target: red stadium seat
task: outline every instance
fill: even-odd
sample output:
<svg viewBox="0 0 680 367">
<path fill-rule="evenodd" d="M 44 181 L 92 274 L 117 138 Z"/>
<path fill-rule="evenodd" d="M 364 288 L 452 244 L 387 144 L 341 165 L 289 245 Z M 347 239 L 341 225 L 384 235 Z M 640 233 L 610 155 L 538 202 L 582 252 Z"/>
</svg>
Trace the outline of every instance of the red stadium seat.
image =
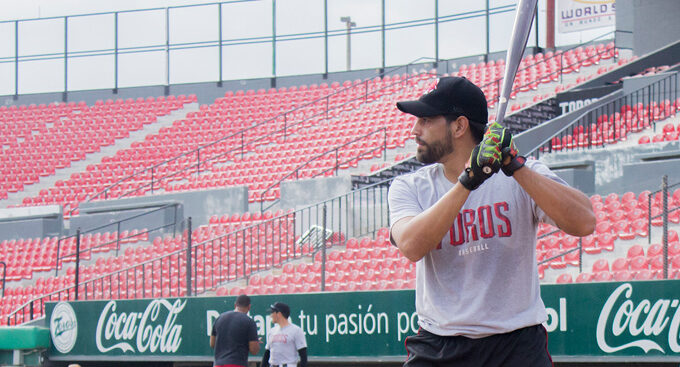
<svg viewBox="0 0 680 367">
<path fill-rule="evenodd" d="M 624 258 L 617 258 L 612 262 L 611 271 L 614 272 L 625 270 L 628 270 L 629 266 L 628 265 L 628 260 Z"/>
<path fill-rule="evenodd" d="M 612 251 L 614 250 L 615 242 L 616 237 L 613 234 L 609 233 L 603 233 L 597 236 L 598 246 L 600 249 L 608 251 Z"/>
<path fill-rule="evenodd" d="M 651 244 L 648 248 L 646 254 L 647 258 L 652 258 L 656 256 L 664 254 L 663 253 L 663 246 L 659 244 L 655 243 L 656 244 Z"/>
<path fill-rule="evenodd" d="M 663 273 L 664 265 L 663 267 L 664 261 L 663 255 L 656 255 L 656 256 L 649 258 L 649 266 L 652 271 L 658 274 L 659 273 Z"/>
<path fill-rule="evenodd" d="M 567 273 L 562 273 L 564 274 L 560 274 L 556 280 L 556 283 L 559 284 L 564 284 L 571 283 L 573 282 L 571 274 Z"/>
<path fill-rule="evenodd" d="M 654 279 L 654 274 L 651 270 L 647 269 L 643 269 L 635 273 L 633 279 L 638 280 L 650 280 Z"/>
<path fill-rule="evenodd" d="M 620 281 L 620 282 L 633 280 L 632 279 L 634 278 L 634 274 L 631 272 L 627 270 L 619 270 L 621 271 L 617 271 L 613 272 L 613 279 L 616 281 Z"/>
<path fill-rule="evenodd" d="M 644 256 L 644 249 L 642 245 L 636 244 L 630 247 L 627 252 L 627 257 L 629 260 L 635 257 Z"/>
<path fill-rule="evenodd" d="M 646 257 L 644 256 L 637 256 L 630 259 L 629 262 L 630 269 L 633 271 L 639 271 L 644 269 L 648 269 L 648 261 Z"/>
<path fill-rule="evenodd" d="M 608 271 L 600 271 L 602 272 L 595 273 L 593 279 L 593 281 L 598 282 L 602 282 L 611 281 L 614 279 L 613 274 Z"/>
<path fill-rule="evenodd" d="M 592 273 L 581 273 L 576 277 L 575 281 L 576 283 L 580 283 L 591 282 L 592 281 L 594 277 Z"/>
<path fill-rule="evenodd" d="M 608 259 L 599 259 L 593 264 L 592 271 L 593 273 L 606 272 L 604 271 L 608 272 L 609 270 L 609 264 L 607 260 Z"/>
</svg>

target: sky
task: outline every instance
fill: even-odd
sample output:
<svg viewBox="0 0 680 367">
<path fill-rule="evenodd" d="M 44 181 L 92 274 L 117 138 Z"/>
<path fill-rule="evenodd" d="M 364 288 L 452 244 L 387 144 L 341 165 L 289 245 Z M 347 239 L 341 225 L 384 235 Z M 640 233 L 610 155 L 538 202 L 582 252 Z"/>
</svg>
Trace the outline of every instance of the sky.
<svg viewBox="0 0 680 367">
<path fill-rule="evenodd" d="M 168 32 L 171 44 L 216 41 L 220 34 L 218 7 L 214 2 L 195 0 L 0 0 L 0 31 L 5 42 L 0 42 L 0 95 L 15 94 L 15 20 L 19 20 L 18 38 L 19 56 L 46 54 L 63 57 L 66 42 L 70 55 L 87 54 L 96 56 L 70 58 L 65 68 L 63 59 L 47 60 L 37 57 L 19 63 L 19 93 L 64 91 L 66 70 L 68 90 L 112 88 L 115 82 L 115 60 L 110 51 L 115 48 L 114 16 L 110 14 L 82 16 L 77 15 L 118 11 L 118 48 L 148 48 L 154 45 L 162 46 L 166 41 L 165 9 L 131 12 L 128 10 L 160 8 L 205 4 L 201 6 L 173 8 L 169 11 L 170 25 Z M 275 64 L 271 43 L 229 45 L 222 48 L 222 79 L 228 80 L 290 75 L 324 73 L 326 66 L 323 38 L 277 42 Z M 216 81 L 219 77 L 219 50 L 215 46 L 171 51 L 169 67 L 165 50 L 161 47 L 152 52 L 120 54 L 118 58 L 118 87 L 153 85 Z M 381 0 L 328 0 L 328 29 L 339 34 L 328 39 L 328 72 L 346 70 L 347 40 L 340 17 L 350 16 L 359 28 L 381 25 Z M 272 0 L 258 0 L 222 4 L 222 39 L 226 41 L 245 38 L 268 37 L 272 34 Z M 439 57 L 443 59 L 483 54 L 486 50 L 485 18 L 477 18 L 441 23 L 439 29 Z M 421 26 L 387 31 L 385 39 L 385 62 L 387 66 L 406 64 L 420 58 L 435 57 L 434 25 Z M 277 36 L 324 31 L 323 0 L 276 0 L 276 32 Z M 351 35 L 351 69 L 369 69 L 382 65 L 382 41 L 380 32 L 366 33 L 357 32 Z M 435 0 L 386 0 L 385 22 L 390 24 L 434 17 Z M 489 49 L 493 52 L 506 49 L 514 18 L 514 11 L 491 16 Z M 439 0 L 439 17 L 483 10 L 487 0 Z M 590 40 L 614 28 L 556 35 L 556 45 L 574 44 Z M 545 42 L 541 29 L 545 27 L 545 0 L 539 0 L 539 45 Z M 491 8 L 514 5 L 514 0 L 489 0 Z M 64 18 L 44 19 L 68 16 L 68 35 L 65 39 Z M 528 45 L 536 44 L 533 33 Z"/>
</svg>

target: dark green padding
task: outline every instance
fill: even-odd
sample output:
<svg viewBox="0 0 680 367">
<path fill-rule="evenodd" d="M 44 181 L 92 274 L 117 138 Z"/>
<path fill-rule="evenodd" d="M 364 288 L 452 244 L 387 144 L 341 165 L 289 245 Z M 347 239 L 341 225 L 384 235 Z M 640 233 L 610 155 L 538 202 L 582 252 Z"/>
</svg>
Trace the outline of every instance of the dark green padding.
<svg viewBox="0 0 680 367">
<path fill-rule="evenodd" d="M 50 336 L 49 329 L 45 328 L 32 326 L 33 327 L 0 327 L 0 350 L 32 349 L 47 348 L 50 344 Z"/>
</svg>

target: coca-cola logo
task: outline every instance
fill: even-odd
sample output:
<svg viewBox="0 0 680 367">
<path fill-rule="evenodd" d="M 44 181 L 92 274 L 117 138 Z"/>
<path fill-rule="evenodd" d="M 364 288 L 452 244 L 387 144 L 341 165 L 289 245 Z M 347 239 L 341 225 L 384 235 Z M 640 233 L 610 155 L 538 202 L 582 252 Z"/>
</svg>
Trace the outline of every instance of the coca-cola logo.
<svg viewBox="0 0 680 367">
<path fill-rule="evenodd" d="M 671 351 L 676 353 L 680 352 L 680 346 L 678 342 L 678 331 L 680 324 L 680 299 L 658 299 L 654 301 L 643 299 L 636 303 L 632 300 L 633 288 L 630 283 L 624 283 L 614 290 L 605 303 L 600 313 L 597 324 L 596 337 L 599 348 L 606 353 L 612 353 L 630 348 L 640 348 L 646 353 L 655 350 L 665 354 L 666 350 L 658 342 L 661 338 L 656 338 L 663 333 L 667 333 L 667 346 Z M 674 312 L 671 308 L 675 308 Z"/>
<path fill-rule="evenodd" d="M 125 352 L 140 353 L 149 352 L 174 353 L 178 351 L 182 341 L 182 325 L 176 324 L 177 315 L 184 309 L 187 301 L 182 301 L 178 299 L 172 303 L 164 299 L 158 299 L 150 302 L 143 312 L 117 312 L 117 303 L 113 300 L 107 303 L 101 313 L 97 324 L 95 341 L 98 350 L 103 353 L 109 352 L 116 349 Z"/>
</svg>

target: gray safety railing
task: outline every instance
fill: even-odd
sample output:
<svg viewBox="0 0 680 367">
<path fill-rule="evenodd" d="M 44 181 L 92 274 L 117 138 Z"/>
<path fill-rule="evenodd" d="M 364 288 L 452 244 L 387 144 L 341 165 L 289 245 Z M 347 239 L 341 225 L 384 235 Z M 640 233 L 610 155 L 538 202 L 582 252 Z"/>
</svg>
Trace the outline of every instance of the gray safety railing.
<svg viewBox="0 0 680 367">
<path fill-rule="evenodd" d="M 253 0 L 233 0 L 220 2 L 154 8 L 0 21 L 0 26 L 4 26 L 7 41 L 14 45 L 13 52 L 0 57 L 0 63 L 13 66 L 14 95 L 19 95 L 24 74 L 20 65 L 35 62 L 62 61 L 63 83 L 63 91 L 65 101 L 68 92 L 73 90 L 70 76 L 78 74 L 83 66 L 90 68 L 92 64 L 87 62 L 83 64 L 74 62 L 78 60 L 92 61 L 106 57 L 113 59 L 99 68 L 98 74 L 111 74 L 111 88 L 116 92 L 120 86 L 121 75 L 129 70 L 121 60 L 136 55 L 157 55 L 162 57 L 163 81 L 159 83 L 168 87 L 172 84 L 176 65 L 184 65 L 182 58 L 188 51 L 217 50 L 211 58 L 211 79 L 220 83 L 225 79 L 225 63 L 231 51 L 243 45 L 262 47 L 265 52 L 271 53 L 271 69 L 263 70 L 261 77 L 279 77 L 279 64 L 297 55 L 276 54 L 281 45 L 314 40 L 323 41 L 323 47 L 318 50 L 322 55 L 323 65 L 318 64 L 326 76 L 329 72 L 329 40 L 347 36 L 347 30 L 329 19 L 328 0 L 324 1 L 316 14 L 306 14 L 310 17 L 324 18 L 319 22 L 324 25 L 314 31 L 283 34 L 277 31 L 277 24 L 284 22 L 277 12 L 285 4 L 271 0 L 271 14 L 267 16 L 271 32 L 245 37 L 238 37 L 228 34 L 227 17 L 232 5 L 241 6 L 248 3 L 261 7 L 262 2 Z M 375 34 L 380 37 L 380 47 L 375 47 L 376 61 L 371 67 L 385 69 L 388 64 L 386 55 L 394 47 L 401 47 L 400 43 L 392 46 L 387 40 L 387 35 L 393 32 L 418 27 L 430 27 L 433 39 L 438 39 L 438 34 L 442 25 L 482 18 L 483 23 L 477 26 L 478 33 L 491 33 L 489 25 L 495 15 L 507 14 L 515 11 L 516 5 L 512 4 L 490 7 L 488 3 L 480 9 L 454 14 L 440 14 L 438 2 L 434 4 L 430 17 L 390 23 L 386 22 L 385 14 L 390 10 L 390 2 L 383 1 L 381 8 L 382 19 L 375 24 L 355 26 L 350 32 L 354 37 Z M 62 44 L 50 43 L 49 47 L 30 48 L 32 52 L 22 52 L 25 39 L 32 41 L 31 34 L 26 32 L 27 27 L 36 23 L 41 24 L 55 35 L 61 35 Z M 202 34 L 198 41 L 188 41 L 183 35 L 182 25 L 187 17 L 195 16 L 195 11 L 203 11 L 211 16 L 201 19 L 205 26 L 216 28 L 212 34 Z M 88 47 L 77 42 L 84 29 L 92 30 L 83 26 L 89 22 L 97 22 L 99 37 L 109 36 L 108 42 L 98 42 Z M 150 40 L 143 42 L 131 42 L 123 35 L 133 32 L 140 32 L 138 21 L 132 27 L 125 22 L 132 18 L 143 19 L 149 28 L 141 29 Z M 430 56 L 439 61 L 441 44 L 437 41 Z M 486 37 L 486 54 L 490 52 L 489 37 Z"/>
<path fill-rule="evenodd" d="M 77 234 L 60 237 L 57 243 L 55 267 L 55 276 L 59 274 L 64 262 L 76 261 L 76 272 L 77 274 L 80 257 L 90 258 L 94 252 L 115 250 L 116 257 L 121 249 L 121 244 L 133 240 L 147 237 L 151 233 L 171 228 L 175 231 L 179 219 L 177 211 L 180 204 L 174 203 L 161 205 L 156 208 L 147 210 L 141 213 L 137 214 L 109 223 L 84 230 L 77 229 Z M 127 224 L 136 221 L 143 220 L 163 211 L 172 208 L 174 213 L 172 222 L 164 223 L 152 228 L 142 228 L 141 230 L 121 231 L 121 228 Z M 114 238 L 94 246 L 89 246 L 84 249 L 81 245 L 81 241 L 85 235 L 92 234 L 96 234 L 110 230 L 115 234 Z M 72 252 L 67 251 L 72 248 Z"/>
<path fill-rule="evenodd" d="M 389 227 L 389 212 L 387 206 L 387 192 L 390 179 L 300 209 L 281 212 L 271 218 L 258 221 L 220 236 L 210 236 L 210 225 L 192 229 L 191 218 L 181 222 L 181 239 L 171 252 L 110 273 L 83 280 L 73 275 L 74 284 L 28 301 L 10 314 L 5 321 L 7 325 L 16 325 L 30 321 L 43 315 L 45 302 L 67 300 L 115 299 L 191 296 L 213 290 L 221 283 L 248 278 L 254 274 L 305 257 L 324 262 L 325 247 L 343 245 L 348 238 L 375 234 L 380 228 Z M 320 238 L 312 234 L 320 228 L 322 234 Z"/>
<path fill-rule="evenodd" d="M 1 264 L 3 268 L 2 283 L 2 290 L 1 297 L 4 297 L 5 293 L 6 283 L 7 269 L 7 265 L 4 261 L 0 261 L 0 266 Z"/>
<path fill-rule="evenodd" d="M 657 128 L 657 122 L 667 118 L 675 112 L 668 113 L 662 106 L 668 101 L 674 103 L 679 96 L 678 91 L 678 73 L 669 73 L 652 83 L 602 105 L 594 107 L 584 107 L 583 112 L 571 122 L 565 125 L 560 131 L 531 151 L 526 154 L 537 159 L 543 154 L 568 150 L 572 151 L 590 149 L 596 147 L 605 147 L 626 138 L 627 134 L 634 132 L 639 132 L 648 127 L 652 127 L 655 132 Z"/>
<path fill-rule="evenodd" d="M 668 185 L 668 176 L 664 174 L 661 178 L 661 189 L 653 191 L 645 191 L 636 199 L 638 207 L 641 200 L 646 200 L 645 210 L 646 214 L 643 218 L 639 218 L 647 223 L 645 230 L 641 231 L 632 223 L 628 223 L 624 229 L 624 233 L 637 238 L 647 238 L 648 245 L 652 243 L 654 225 L 661 228 L 660 235 L 661 239 L 663 266 L 662 270 L 657 279 L 667 279 L 676 277 L 680 268 L 680 262 L 673 263 L 673 259 L 680 254 L 680 243 L 677 238 L 677 232 L 668 227 L 673 223 L 680 224 L 680 189 L 680 182 Z M 583 273 L 583 254 L 588 252 L 588 248 L 592 248 L 597 251 L 598 246 L 597 239 L 592 239 L 587 246 L 582 236 L 572 246 L 551 248 L 552 252 L 538 262 L 538 266 L 545 268 L 552 266 L 564 267 L 569 264 L 578 266 L 578 273 Z M 570 236 L 563 234 L 561 230 L 557 229 L 538 236 L 538 240 L 548 239 L 553 236 L 561 240 Z M 578 258 L 567 261 L 566 256 L 574 252 L 578 252 Z M 622 230 L 611 225 L 611 229 L 607 233 L 614 237 L 613 231 Z M 676 246 L 670 251 L 669 246 Z M 595 232 L 595 236 L 602 235 Z M 676 237 L 671 239 L 671 234 Z"/>
<path fill-rule="evenodd" d="M 126 184 L 135 187 L 111 196 L 119 198 L 147 192 L 153 193 L 155 187 L 161 187 L 163 183 L 181 179 L 189 175 L 200 176 L 205 167 L 222 159 L 228 159 L 239 155 L 243 156 L 251 149 L 258 145 L 285 139 L 300 129 L 309 128 L 304 125 L 318 118 L 328 121 L 333 118 L 333 113 L 337 114 L 349 107 L 356 109 L 361 105 L 369 103 L 387 93 L 396 93 L 396 87 L 416 83 L 424 78 L 431 78 L 436 75 L 425 74 L 407 75 L 397 81 L 392 81 L 384 85 L 380 82 L 369 79 L 348 86 L 290 110 L 219 139 L 124 177 L 94 195 L 88 197 L 88 201 L 110 199 L 109 193 Z M 412 64 L 393 69 L 388 73 L 395 74 Z M 265 133 L 259 131 L 268 126 L 276 126 L 271 132 Z M 346 99 L 343 95 L 353 93 L 355 97 Z M 352 159 L 360 158 L 363 154 L 359 154 Z M 329 149 L 338 149 L 342 144 Z M 313 109 L 319 107 L 318 112 Z M 177 164 L 181 168 L 174 168 Z M 305 112 L 311 109 L 311 113 Z"/>
</svg>

